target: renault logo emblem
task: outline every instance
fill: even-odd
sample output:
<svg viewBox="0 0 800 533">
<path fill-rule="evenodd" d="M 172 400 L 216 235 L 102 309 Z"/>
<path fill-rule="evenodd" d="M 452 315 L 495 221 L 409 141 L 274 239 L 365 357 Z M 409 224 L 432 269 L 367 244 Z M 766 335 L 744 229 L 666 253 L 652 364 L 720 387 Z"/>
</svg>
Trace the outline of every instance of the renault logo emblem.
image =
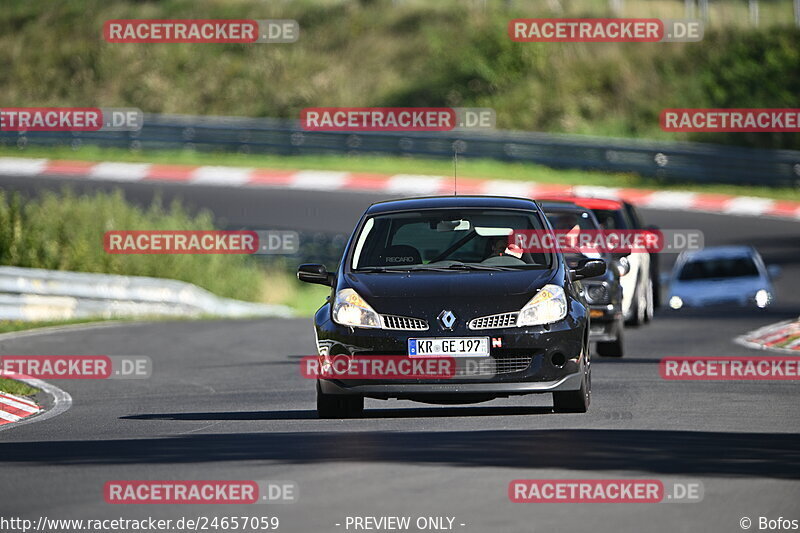
<svg viewBox="0 0 800 533">
<path fill-rule="evenodd" d="M 444 310 L 438 315 L 438 319 L 444 329 L 452 330 L 454 325 L 456 321 L 456 317 L 452 311 Z"/>
</svg>

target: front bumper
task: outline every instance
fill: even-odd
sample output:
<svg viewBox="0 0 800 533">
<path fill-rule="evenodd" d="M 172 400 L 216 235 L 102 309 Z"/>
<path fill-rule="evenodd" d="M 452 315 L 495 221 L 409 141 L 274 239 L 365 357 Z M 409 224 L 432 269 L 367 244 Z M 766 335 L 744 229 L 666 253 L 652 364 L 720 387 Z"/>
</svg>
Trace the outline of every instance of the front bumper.
<svg viewBox="0 0 800 533">
<path fill-rule="evenodd" d="M 427 396 L 480 395 L 495 397 L 555 391 L 578 390 L 587 364 L 584 355 L 586 324 L 585 314 L 576 320 L 570 315 L 560 322 L 544 326 L 474 330 L 464 328 L 446 331 L 435 328 L 425 331 L 404 331 L 343 327 L 331 321 L 328 309 L 325 305 L 316 315 L 316 330 L 319 353 L 335 355 L 408 356 L 408 338 L 447 337 L 490 337 L 490 356 L 495 363 L 496 372 L 484 376 L 454 377 L 447 379 L 362 380 L 319 379 L 321 391 L 327 394 L 354 394 L 378 398 L 392 398 L 413 399 Z"/>
<path fill-rule="evenodd" d="M 422 396 L 449 395 L 486 395 L 494 397 L 560 391 L 571 391 L 580 389 L 585 361 L 581 360 L 577 371 L 556 380 L 546 381 L 477 382 L 443 383 L 395 383 L 385 382 L 355 385 L 349 384 L 345 381 L 320 380 L 321 391 L 328 394 L 355 394 L 383 399 L 393 398 L 406 399 L 413 399 Z"/>
</svg>

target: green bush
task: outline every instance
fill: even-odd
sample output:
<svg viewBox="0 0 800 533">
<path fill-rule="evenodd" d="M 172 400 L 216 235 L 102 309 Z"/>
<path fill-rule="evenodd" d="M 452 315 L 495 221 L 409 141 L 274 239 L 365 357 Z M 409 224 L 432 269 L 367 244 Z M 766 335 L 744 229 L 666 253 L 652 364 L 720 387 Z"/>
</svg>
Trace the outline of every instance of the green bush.
<svg viewBox="0 0 800 533">
<path fill-rule="evenodd" d="M 104 232 L 113 230 L 215 230 L 210 213 L 204 212 L 191 216 L 178 202 L 166 207 L 157 199 L 147 210 L 128 203 L 120 192 L 79 196 L 66 189 L 60 193 L 44 192 L 35 199 L 23 200 L 19 195 L 9 195 L 0 191 L 0 264 L 34 268 L 168 278 L 193 283 L 221 296 L 253 301 L 261 300 L 264 276 L 261 268 L 252 257 L 237 255 L 127 255 L 106 253 L 103 244 Z"/>
</svg>

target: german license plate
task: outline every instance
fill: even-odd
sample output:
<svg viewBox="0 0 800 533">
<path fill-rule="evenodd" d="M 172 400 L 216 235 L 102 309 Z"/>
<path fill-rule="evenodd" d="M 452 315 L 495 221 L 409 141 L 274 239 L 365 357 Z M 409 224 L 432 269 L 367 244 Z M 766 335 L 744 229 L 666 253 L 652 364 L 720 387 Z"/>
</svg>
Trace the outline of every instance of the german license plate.
<svg viewBox="0 0 800 533">
<path fill-rule="evenodd" d="M 469 356 L 489 356 L 489 337 L 472 337 L 470 338 L 412 338 L 408 340 L 408 353 L 409 357 L 446 357 Z"/>
</svg>

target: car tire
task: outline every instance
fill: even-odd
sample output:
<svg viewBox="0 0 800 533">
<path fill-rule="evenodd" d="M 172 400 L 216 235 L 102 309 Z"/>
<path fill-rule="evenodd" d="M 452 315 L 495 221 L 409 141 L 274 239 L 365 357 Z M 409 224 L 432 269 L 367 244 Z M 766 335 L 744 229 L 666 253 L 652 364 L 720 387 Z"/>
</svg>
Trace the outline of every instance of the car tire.
<svg viewBox="0 0 800 533">
<path fill-rule="evenodd" d="M 557 413 L 587 413 L 591 399 L 591 365 L 589 351 L 586 347 L 585 354 L 587 359 L 586 366 L 580 389 L 575 391 L 561 391 L 553 392 L 553 411 Z"/>
<path fill-rule="evenodd" d="M 624 354 L 624 333 L 624 326 L 621 320 L 620 320 L 616 328 L 617 335 L 615 340 L 611 341 L 596 342 L 596 352 L 599 356 L 608 357 L 614 357 L 621 358 Z"/>
<path fill-rule="evenodd" d="M 319 419 L 336 419 L 357 418 L 363 416 L 364 404 L 364 397 L 356 395 L 336 395 L 326 394 L 322 392 L 318 382 L 316 389 L 317 395 L 317 411 Z"/>
</svg>

